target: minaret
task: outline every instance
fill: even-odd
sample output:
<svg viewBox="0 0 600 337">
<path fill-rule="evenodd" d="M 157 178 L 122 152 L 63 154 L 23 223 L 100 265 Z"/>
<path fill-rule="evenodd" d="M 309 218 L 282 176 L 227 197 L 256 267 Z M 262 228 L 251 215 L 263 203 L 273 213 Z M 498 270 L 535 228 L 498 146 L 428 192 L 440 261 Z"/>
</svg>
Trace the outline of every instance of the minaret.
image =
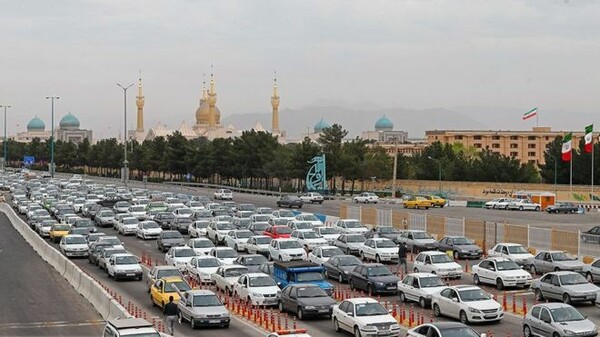
<svg viewBox="0 0 600 337">
<path fill-rule="evenodd" d="M 278 134 L 280 133 L 279 124 L 279 112 L 278 110 L 280 102 L 280 98 L 278 94 L 277 82 L 276 73 L 273 82 L 273 96 L 271 97 L 272 113 L 272 133 L 274 134 Z"/>
<path fill-rule="evenodd" d="M 207 101 L 208 97 L 208 93 L 206 87 L 205 74 L 203 74 L 203 82 L 202 93 L 200 101 L 200 106 L 203 102 Z"/>
<path fill-rule="evenodd" d="M 136 132 L 139 133 L 143 133 L 144 131 L 143 110 L 145 101 L 144 99 L 142 87 L 141 70 L 140 73 L 138 84 L 138 95 L 136 96 L 137 114 L 137 125 Z"/>
<path fill-rule="evenodd" d="M 217 99 L 217 95 L 215 89 L 215 85 L 214 76 L 211 72 L 210 88 L 208 94 L 208 98 L 207 98 L 209 105 L 209 116 L 208 125 L 211 129 L 212 128 L 216 127 L 217 124 L 216 119 L 215 108 Z"/>
</svg>

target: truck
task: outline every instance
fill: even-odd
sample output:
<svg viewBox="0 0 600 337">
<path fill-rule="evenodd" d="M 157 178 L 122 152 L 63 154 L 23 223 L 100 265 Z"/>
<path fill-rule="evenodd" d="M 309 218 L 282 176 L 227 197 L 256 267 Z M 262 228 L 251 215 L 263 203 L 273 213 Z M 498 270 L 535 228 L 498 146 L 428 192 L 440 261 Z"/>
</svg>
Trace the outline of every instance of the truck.
<svg viewBox="0 0 600 337">
<path fill-rule="evenodd" d="M 324 267 L 312 262 L 304 261 L 276 261 L 273 265 L 273 276 L 279 287 L 283 289 L 289 284 L 297 284 L 302 283 L 319 285 L 318 286 L 322 289 L 330 296 L 332 295 L 334 289 L 333 285 L 326 281 L 324 277 Z"/>
</svg>

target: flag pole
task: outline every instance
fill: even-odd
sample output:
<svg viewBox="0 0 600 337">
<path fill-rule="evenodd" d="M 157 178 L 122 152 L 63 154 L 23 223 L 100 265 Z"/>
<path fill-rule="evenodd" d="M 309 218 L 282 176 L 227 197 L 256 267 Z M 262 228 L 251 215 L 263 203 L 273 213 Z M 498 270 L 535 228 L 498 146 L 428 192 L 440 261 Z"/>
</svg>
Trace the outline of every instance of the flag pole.
<svg viewBox="0 0 600 337">
<path fill-rule="evenodd" d="M 594 144 L 593 131 L 592 133 L 592 141 L 591 146 L 592 144 L 591 161 L 592 161 L 591 166 L 591 193 L 590 198 L 593 204 L 594 200 L 595 202 L 594 193 L 594 150 Z"/>
<path fill-rule="evenodd" d="M 572 164 L 573 162 L 573 158 L 571 156 L 570 163 L 570 200 L 572 200 L 573 196 L 572 176 L 572 170 L 573 166 Z M 571 152 L 572 154 L 572 149 Z"/>
<path fill-rule="evenodd" d="M 539 113 L 536 112 L 536 128 L 539 127 Z"/>
</svg>

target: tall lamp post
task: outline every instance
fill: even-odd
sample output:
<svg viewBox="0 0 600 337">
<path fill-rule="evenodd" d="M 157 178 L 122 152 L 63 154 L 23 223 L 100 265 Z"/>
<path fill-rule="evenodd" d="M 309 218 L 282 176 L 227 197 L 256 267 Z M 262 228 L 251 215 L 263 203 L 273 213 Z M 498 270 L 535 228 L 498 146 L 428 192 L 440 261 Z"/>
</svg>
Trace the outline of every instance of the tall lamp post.
<svg viewBox="0 0 600 337">
<path fill-rule="evenodd" d="M 441 178 L 442 176 L 442 172 L 441 161 L 430 156 L 428 156 L 428 159 L 432 160 L 438 163 L 438 172 L 439 190 L 440 195 L 442 191 L 442 182 Z"/>
<path fill-rule="evenodd" d="M 551 157 L 554 163 L 554 193 L 556 196 L 557 190 L 557 164 L 558 162 L 555 156 L 551 155 L 549 155 L 550 159 Z"/>
<path fill-rule="evenodd" d="M 127 90 L 134 84 L 132 83 L 127 86 L 124 86 L 118 83 L 116 84 L 123 90 L 124 104 L 124 134 L 123 138 L 124 144 L 124 151 L 123 172 L 122 176 L 125 186 L 127 186 L 128 174 L 127 148 L 127 94 Z"/>
<path fill-rule="evenodd" d="M 51 177 L 54 178 L 55 165 L 54 162 L 54 145 L 55 141 L 54 132 L 54 101 L 60 99 L 60 97 L 58 96 L 46 96 L 46 99 L 50 99 L 51 101 L 51 134 L 50 138 L 51 142 L 51 160 L 50 169 L 49 169 Z"/>
<path fill-rule="evenodd" d="M 7 158 L 8 160 L 7 151 L 7 109 L 13 107 L 9 105 L 0 105 L 0 107 L 4 107 L 4 128 L 3 149 L 3 170 L 7 165 Z"/>
</svg>

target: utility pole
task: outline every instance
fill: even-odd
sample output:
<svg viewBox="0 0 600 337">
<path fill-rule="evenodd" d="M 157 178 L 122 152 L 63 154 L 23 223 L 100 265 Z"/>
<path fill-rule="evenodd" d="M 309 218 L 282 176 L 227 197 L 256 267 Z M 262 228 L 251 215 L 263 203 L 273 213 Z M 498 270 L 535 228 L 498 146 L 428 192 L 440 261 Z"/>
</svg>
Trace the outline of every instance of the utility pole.
<svg viewBox="0 0 600 337">
<path fill-rule="evenodd" d="M 50 136 L 51 142 L 51 160 L 50 167 L 49 171 L 50 171 L 51 178 L 54 178 L 55 171 L 54 154 L 55 135 L 54 134 L 54 101 L 60 99 L 60 97 L 58 96 L 46 96 L 46 99 L 50 99 L 51 101 L 51 138 Z"/>
<path fill-rule="evenodd" d="M 134 85 L 132 83 L 125 87 L 118 83 L 116 84 L 123 90 L 124 106 L 124 132 L 123 136 L 124 148 L 124 154 L 123 169 L 122 178 L 125 186 L 127 186 L 128 180 L 128 172 L 127 149 L 127 125 L 126 127 L 127 121 L 127 89 Z"/>
<path fill-rule="evenodd" d="M 430 156 L 428 156 L 428 159 L 435 161 L 438 165 L 438 172 L 439 190 L 440 195 L 442 192 L 442 181 L 441 176 L 442 178 L 442 172 L 441 161 Z"/>
<path fill-rule="evenodd" d="M 4 130 L 3 151 L 3 160 L 2 169 L 4 169 L 7 165 L 8 156 L 7 155 L 7 109 L 13 107 L 9 105 L 0 105 L 0 107 L 4 107 Z"/>
</svg>

